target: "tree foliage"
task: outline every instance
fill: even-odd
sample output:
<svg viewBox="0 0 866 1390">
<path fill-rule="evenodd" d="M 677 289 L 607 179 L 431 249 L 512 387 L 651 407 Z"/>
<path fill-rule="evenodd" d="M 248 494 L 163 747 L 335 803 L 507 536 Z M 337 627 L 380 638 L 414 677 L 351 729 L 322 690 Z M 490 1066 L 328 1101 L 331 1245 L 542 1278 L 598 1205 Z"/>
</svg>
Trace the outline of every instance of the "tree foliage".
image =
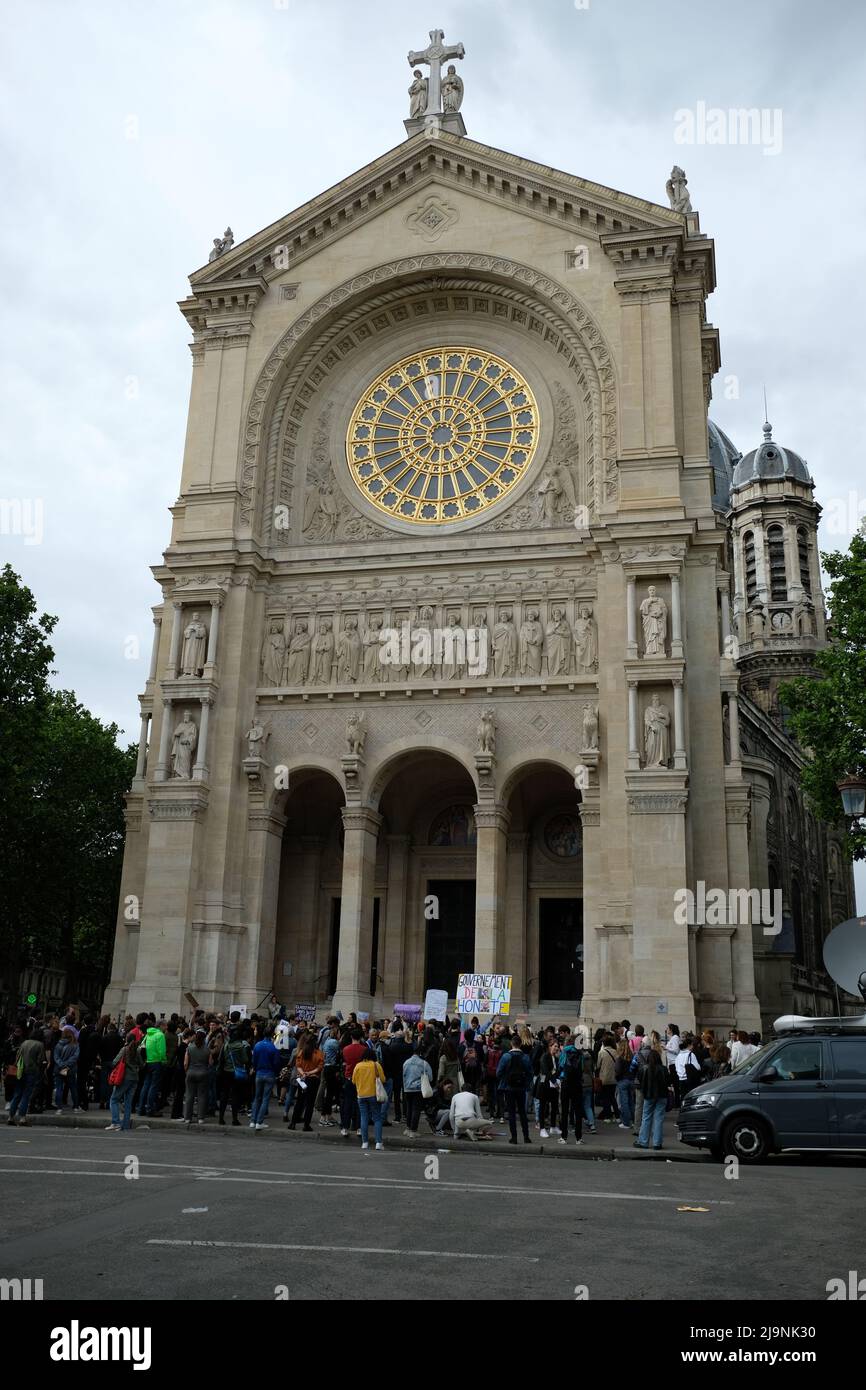
<svg viewBox="0 0 866 1390">
<path fill-rule="evenodd" d="M 850 773 L 866 774 L 866 536 L 862 531 L 854 537 L 847 552 L 822 553 L 823 566 L 831 581 L 828 598 L 832 622 L 830 645 L 815 656 L 817 678 L 801 677 L 783 686 L 781 693 L 795 737 L 812 755 L 802 774 L 802 781 L 810 803 L 823 820 L 838 823 L 843 813 L 837 783 Z M 848 849 L 856 859 L 866 858 L 866 829 L 862 827 L 848 833 Z"/>
<path fill-rule="evenodd" d="M 117 906 L 123 846 L 123 796 L 134 771 L 136 749 L 117 747 L 118 726 L 103 723 L 79 704 L 72 692 L 51 689 L 53 653 L 49 640 L 57 619 L 44 614 L 37 618 L 34 597 L 7 563 L 0 576 L 0 844 L 0 963 L 8 991 L 15 992 L 21 966 L 59 964 L 67 969 L 69 994 L 74 994 L 76 971 L 107 973 Z"/>
</svg>

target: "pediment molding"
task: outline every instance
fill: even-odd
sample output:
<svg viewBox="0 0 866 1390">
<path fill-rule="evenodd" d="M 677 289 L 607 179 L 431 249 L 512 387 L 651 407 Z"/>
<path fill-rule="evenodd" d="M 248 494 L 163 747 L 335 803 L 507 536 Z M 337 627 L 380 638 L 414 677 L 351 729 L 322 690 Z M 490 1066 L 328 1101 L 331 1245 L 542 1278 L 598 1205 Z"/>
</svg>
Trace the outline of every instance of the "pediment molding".
<svg viewBox="0 0 866 1390">
<path fill-rule="evenodd" d="M 303 260 L 409 196 L 420 196 L 432 183 L 510 208 L 552 224 L 576 236 L 598 239 L 605 235 L 667 235 L 682 243 L 686 236 L 685 218 L 672 210 L 464 138 L 439 134 L 435 140 L 421 134 L 383 156 L 190 275 L 193 293 L 223 281 L 261 277 L 268 282 L 300 264 Z"/>
</svg>

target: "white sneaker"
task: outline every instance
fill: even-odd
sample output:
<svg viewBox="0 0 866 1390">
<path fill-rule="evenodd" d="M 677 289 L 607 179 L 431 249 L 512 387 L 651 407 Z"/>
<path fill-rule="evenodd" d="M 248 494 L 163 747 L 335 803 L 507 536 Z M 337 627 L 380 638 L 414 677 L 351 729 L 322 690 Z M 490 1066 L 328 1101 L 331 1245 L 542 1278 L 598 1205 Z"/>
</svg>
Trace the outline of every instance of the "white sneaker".
<svg viewBox="0 0 866 1390">
<path fill-rule="evenodd" d="M 580 1146 L 584 1143 L 582 1139 L 576 1139 L 575 1142 L 575 1146 Z M 561 1142 L 565 1142 L 564 1140 Z"/>
<path fill-rule="evenodd" d="M 548 1138 L 549 1134 L 548 1130 L 542 1129 L 540 1132 L 540 1138 Z"/>
<path fill-rule="evenodd" d="M 375 1147 L 376 1151 L 384 1151 L 384 1144 L 381 1142 L 376 1142 Z"/>
<path fill-rule="evenodd" d="M 254 1121 L 250 1121 L 249 1127 L 251 1128 L 255 1128 L 257 1127 Z"/>
<path fill-rule="evenodd" d="M 412 1138 L 416 1137 L 413 1131 L 407 1128 L 403 1132 L 403 1137 L 408 1137 Z"/>
<path fill-rule="evenodd" d="M 630 1126 L 626 1125 L 627 1124 L 621 1122 L 618 1126 L 621 1130 L 622 1129 L 626 1130 L 630 1128 Z"/>
<path fill-rule="evenodd" d="M 361 1147 L 362 1151 L 365 1151 L 369 1149 L 369 1143 L 367 1142 L 362 1142 Z"/>
<path fill-rule="evenodd" d="M 557 1142 L 560 1144 L 565 1145 L 566 1143 L 566 1139 L 561 1136 L 560 1135 Z"/>
<path fill-rule="evenodd" d="M 554 1135 L 561 1135 L 561 1129 L 557 1126 L 552 1126 L 550 1132 Z"/>
<path fill-rule="evenodd" d="M 340 1133 L 342 1137 L 348 1137 L 349 1130 L 345 1129 L 340 1129 Z"/>
<path fill-rule="evenodd" d="M 197 1123 L 199 1126 L 203 1126 L 205 1122 L 202 1120 L 198 1120 Z"/>
<path fill-rule="evenodd" d="M 105 1132 L 115 1132 L 120 1130 L 120 1126 L 113 1123 L 105 1127 Z"/>
<path fill-rule="evenodd" d="M 268 1129 L 269 1125 L 266 1123 L 259 1123 L 254 1126 L 257 1131 L 260 1130 Z"/>
<path fill-rule="evenodd" d="M 55 1111 L 55 1115 L 62 1115 L 62 1112 L 63 1113 L 61 1108 L 57 1108 Z"/>
</svg>

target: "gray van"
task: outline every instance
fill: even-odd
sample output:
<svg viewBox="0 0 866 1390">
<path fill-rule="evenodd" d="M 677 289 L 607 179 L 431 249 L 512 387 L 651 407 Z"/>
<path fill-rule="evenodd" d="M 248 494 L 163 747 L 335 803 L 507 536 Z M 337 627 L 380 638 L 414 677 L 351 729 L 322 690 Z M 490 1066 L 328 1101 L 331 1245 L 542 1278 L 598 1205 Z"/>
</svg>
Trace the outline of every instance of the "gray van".
<svg viewBox="0 0 866 1390">
<path fill-rule="evenodd" d="M 715 1158 L 734 1155 L 743 1163 L 759 1163 L 775 1152 L 794 1151 L 866 1152 L 866 1014 L 861 1018 L 817 1019 L 785 1017 L 776 1021 L 775 1030 L 781 1035 L 757 1050 L 728 1075 L 699 1085 L 684 1096 L 677 1120 L 679 1142 L 709 1149 Z"/>
</svg>

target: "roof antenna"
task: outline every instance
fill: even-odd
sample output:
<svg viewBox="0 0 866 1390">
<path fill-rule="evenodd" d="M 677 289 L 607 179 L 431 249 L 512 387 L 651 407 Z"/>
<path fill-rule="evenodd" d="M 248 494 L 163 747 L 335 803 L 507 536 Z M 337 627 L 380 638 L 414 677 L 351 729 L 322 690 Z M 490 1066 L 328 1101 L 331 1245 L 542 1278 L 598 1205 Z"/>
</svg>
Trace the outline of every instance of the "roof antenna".
<svg viewBox="0 0 866 1390">
<path fill-rule="evenodd" d="M 768 421 L 768 412 L 766 386 L 763 387 L 764 409 L 764 416 L 763 433 L 765 441 L 769 442 L 772 437 L 772 427 Z"/>
</svg>

